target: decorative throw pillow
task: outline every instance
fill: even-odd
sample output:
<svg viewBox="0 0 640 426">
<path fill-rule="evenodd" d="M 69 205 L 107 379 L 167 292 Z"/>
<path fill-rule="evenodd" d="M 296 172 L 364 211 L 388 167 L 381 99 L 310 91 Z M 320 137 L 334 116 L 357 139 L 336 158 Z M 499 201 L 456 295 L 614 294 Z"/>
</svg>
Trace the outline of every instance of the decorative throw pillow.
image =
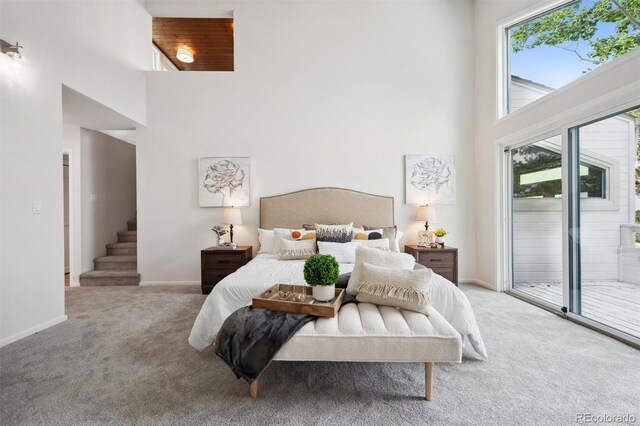
<svg viewBox="0 0 640 426">
<path fill-rule="evenodd" d="M 362 228 L 353 228 L 353 240 L 368 240 L 383 239 L 383 235 L 382 237 L 383 229 L 365 230 Z"/>
<path fill-rule="evenodd" d="M 355 263 L 347 288 L 347 294 L 356 294 L 358 285 L 361 281 L 361 274 L 362 264 L 366 262 L 373 265 L 385 267 L 406 269 L 411 270 L 415 263 L 415 258 L 409 254 L 384 251 L 364 246 L 356 248 L 355 255 Z"/>
<path fill-rule="evenodd" d="M 273 230 L 258 229 L 259 235 L 259 249 L 258 254 L 273 254 L 273 248 L 275 236 Z"/>
<path fill-rule="evenodd" d="M 356 300 L 363 303 L 390 306 L 413 311 L 428 315 L 430 314 L 429 290 L 432 273 L 431 269 L 410 270 L 395 268 L 387 268 L 373 265 L 364 262 L 361 269 L 361 280 L 357 288 Z"/>
<path fill-rule="evenodd" d="M 399 242 L 403 235 L 402 232 L 397 231 L 397 226 L 387 227 L 381 227 L 383 228 L 370 226 L 365 225 L 363 230 L 375 230 L 382 229 L 382 238 L 388 238 L 390 242 L 390 251 L 400 252 Z"/>
<path fill-rule="evenodd" d="M 282 249 L 281 246 L 281 240 L 288 240 L 293 241 L 295 238 L 292 236 L 295 231 L 302 233 L 307 231 L 303 229 L 294 229 L 274 228 L 274 238 L 273 249 L 272 253 L 278 255 L 279 255 Z"/>
<path fill-rule="evenodd" d="M 291 235 L 291 237 L 295 240 L 304 240 L 315 239 L 316 235 L 315 230 L 292 230 Z"/>
<path fill-rule="evenodd" d="M 323 242 L 318 241 L 318 251 L 322 254 L 329 254 L 335 257 L 338 263 L 354 263 L 356 258 L 356 248 L 363 246 L 380 251 L 385 250 L 388 252 L 388 240 L 383 239 L 381 240 L 376 240 L 360 241 L 356 240 L 345 243 Z"/>
<path fill-rule="evenodd" d="M 331 225 L 315 224 L 316 236 L 318 242 L 327 242 L 346 243 L 352 241 L 353 232 L 353 228 L 352 223 L 345 225 Z"/>
<path fill-rule="evenodd" d="M 315 254 L 316 254 L 316 239 L 305 239 L 292 241 L 285 239 L 281 239 L 281 246 L 280 259 L 283 260 L 305 259 Z"/>
</svg>

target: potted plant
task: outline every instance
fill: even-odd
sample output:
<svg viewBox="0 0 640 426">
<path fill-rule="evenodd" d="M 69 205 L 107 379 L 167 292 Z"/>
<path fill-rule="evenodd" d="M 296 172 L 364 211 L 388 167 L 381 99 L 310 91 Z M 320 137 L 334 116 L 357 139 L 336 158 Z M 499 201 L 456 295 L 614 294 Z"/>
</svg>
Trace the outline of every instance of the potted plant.
<svg viewBox="0 0 640 426">
<path fill-rule="evenodd" d="M 306 259 L 304 267 L 304 276 L 305 280 L 312 288 L 313 297 L 319 301 L 329 301 L 335 298 L 335 284 L 339 275 L 339 265 L 335 257 L 330 255 L 316 254 Z"/>
<path fill-rule="evenodd" d="M 227 231 L 224 227 L 220 225 L 216 225 L 211 228 L 212 231 L 216 234 L 217 238 L 217 245 L 221 246 L 222 245 L 224 244 L 224 240 L 223 236 L 227 233 Z"/>
<path fill-rule="evenodd" d="M 434 234 L 436 237 L 436 242 L 439 243 L 444 243 L 444 236 L 448 233 L 445 229 L 441 228 L 437 228 L 434 232 Z"/>
</svg>

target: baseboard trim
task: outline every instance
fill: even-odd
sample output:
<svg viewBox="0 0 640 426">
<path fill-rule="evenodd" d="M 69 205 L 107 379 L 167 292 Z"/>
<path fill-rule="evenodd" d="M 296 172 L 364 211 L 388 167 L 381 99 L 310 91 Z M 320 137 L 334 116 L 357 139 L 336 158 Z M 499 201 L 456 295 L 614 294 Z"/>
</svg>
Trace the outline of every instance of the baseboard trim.
<svg viewBox="0 0 640 426">
<path fill-rule="evenodd" d="M 200 286 L 202 282 L 198 281 L 141 281 L 140 286 L 166 285 L 183 286 L 196 286 L 194 285 Z"/>
<path fill-rule="evenodd" d="M 484 288 L 486 288 L 490 290 L 497 291 L 496 287 L 488 283 L 478 279 L 462 279 L 458 281 L 460 282 L 459 283 L 469 284 L 473 284 L 478 285 Z"/>
<path fill-rule="evenodd" d="M 65 315 L 58 317 L 22 331 L 6 338 L 0 340 L 0 347 L 3 347 L 7 345 L 39 332 L 43 330 L 63 322 L 69 318 Z"/>
</svg>

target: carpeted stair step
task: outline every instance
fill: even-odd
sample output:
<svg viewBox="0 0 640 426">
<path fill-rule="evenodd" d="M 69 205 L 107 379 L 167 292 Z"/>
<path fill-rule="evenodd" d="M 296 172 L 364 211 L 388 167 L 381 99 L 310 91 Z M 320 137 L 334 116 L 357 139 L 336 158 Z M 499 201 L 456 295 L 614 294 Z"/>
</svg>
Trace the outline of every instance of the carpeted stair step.
<svg viewBox="0 0 640 426">
<path fill-rule="evenodd" d="M 127 242 L 125 243 L 111 243 L 106 246 L 107 252 L 107 256 L 137 256 L 137 242 Z"/>
<path fill-rule="evenodd" d="M 128 231 L 137 231 L 137 220 L 133 219 L 135 220 L 127 221 L 127 225 Z"/>
<path fill-rule="evenodd" d="M 137 270 L 137 256 L 105 256 L 94 259 L 94 266 L 95 270 Z"/>
<path fill-rule="evenodd" d="M 137 242 L 137 231 L 121 231 L 117 233 L 118 237 L 118 241 L 119 243 L 128 242 Z"/>
<path fill-rule="evenodd" d="M 97 270 L 84 273 L 80 275 L 80 286 L 137 286 L 140 282 L 140 274 L 138 274 L 136 270 Z"/>
</svg>

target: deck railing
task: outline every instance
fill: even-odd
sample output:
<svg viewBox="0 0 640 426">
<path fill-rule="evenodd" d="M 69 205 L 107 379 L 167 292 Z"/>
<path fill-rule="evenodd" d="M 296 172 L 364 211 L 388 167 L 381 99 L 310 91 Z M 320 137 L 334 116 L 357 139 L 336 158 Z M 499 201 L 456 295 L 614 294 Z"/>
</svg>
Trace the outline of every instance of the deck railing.
<svg viewBox="0 0 640 426">
<path fill-rule="evenodd" d="M 640 233 L 640 224 L 620 224 L 620 246 L 618 249 L 618 280 L 626 282 L 640 284 L 640 244 L 636 243 L 636 233 Z"/>
</svg>

